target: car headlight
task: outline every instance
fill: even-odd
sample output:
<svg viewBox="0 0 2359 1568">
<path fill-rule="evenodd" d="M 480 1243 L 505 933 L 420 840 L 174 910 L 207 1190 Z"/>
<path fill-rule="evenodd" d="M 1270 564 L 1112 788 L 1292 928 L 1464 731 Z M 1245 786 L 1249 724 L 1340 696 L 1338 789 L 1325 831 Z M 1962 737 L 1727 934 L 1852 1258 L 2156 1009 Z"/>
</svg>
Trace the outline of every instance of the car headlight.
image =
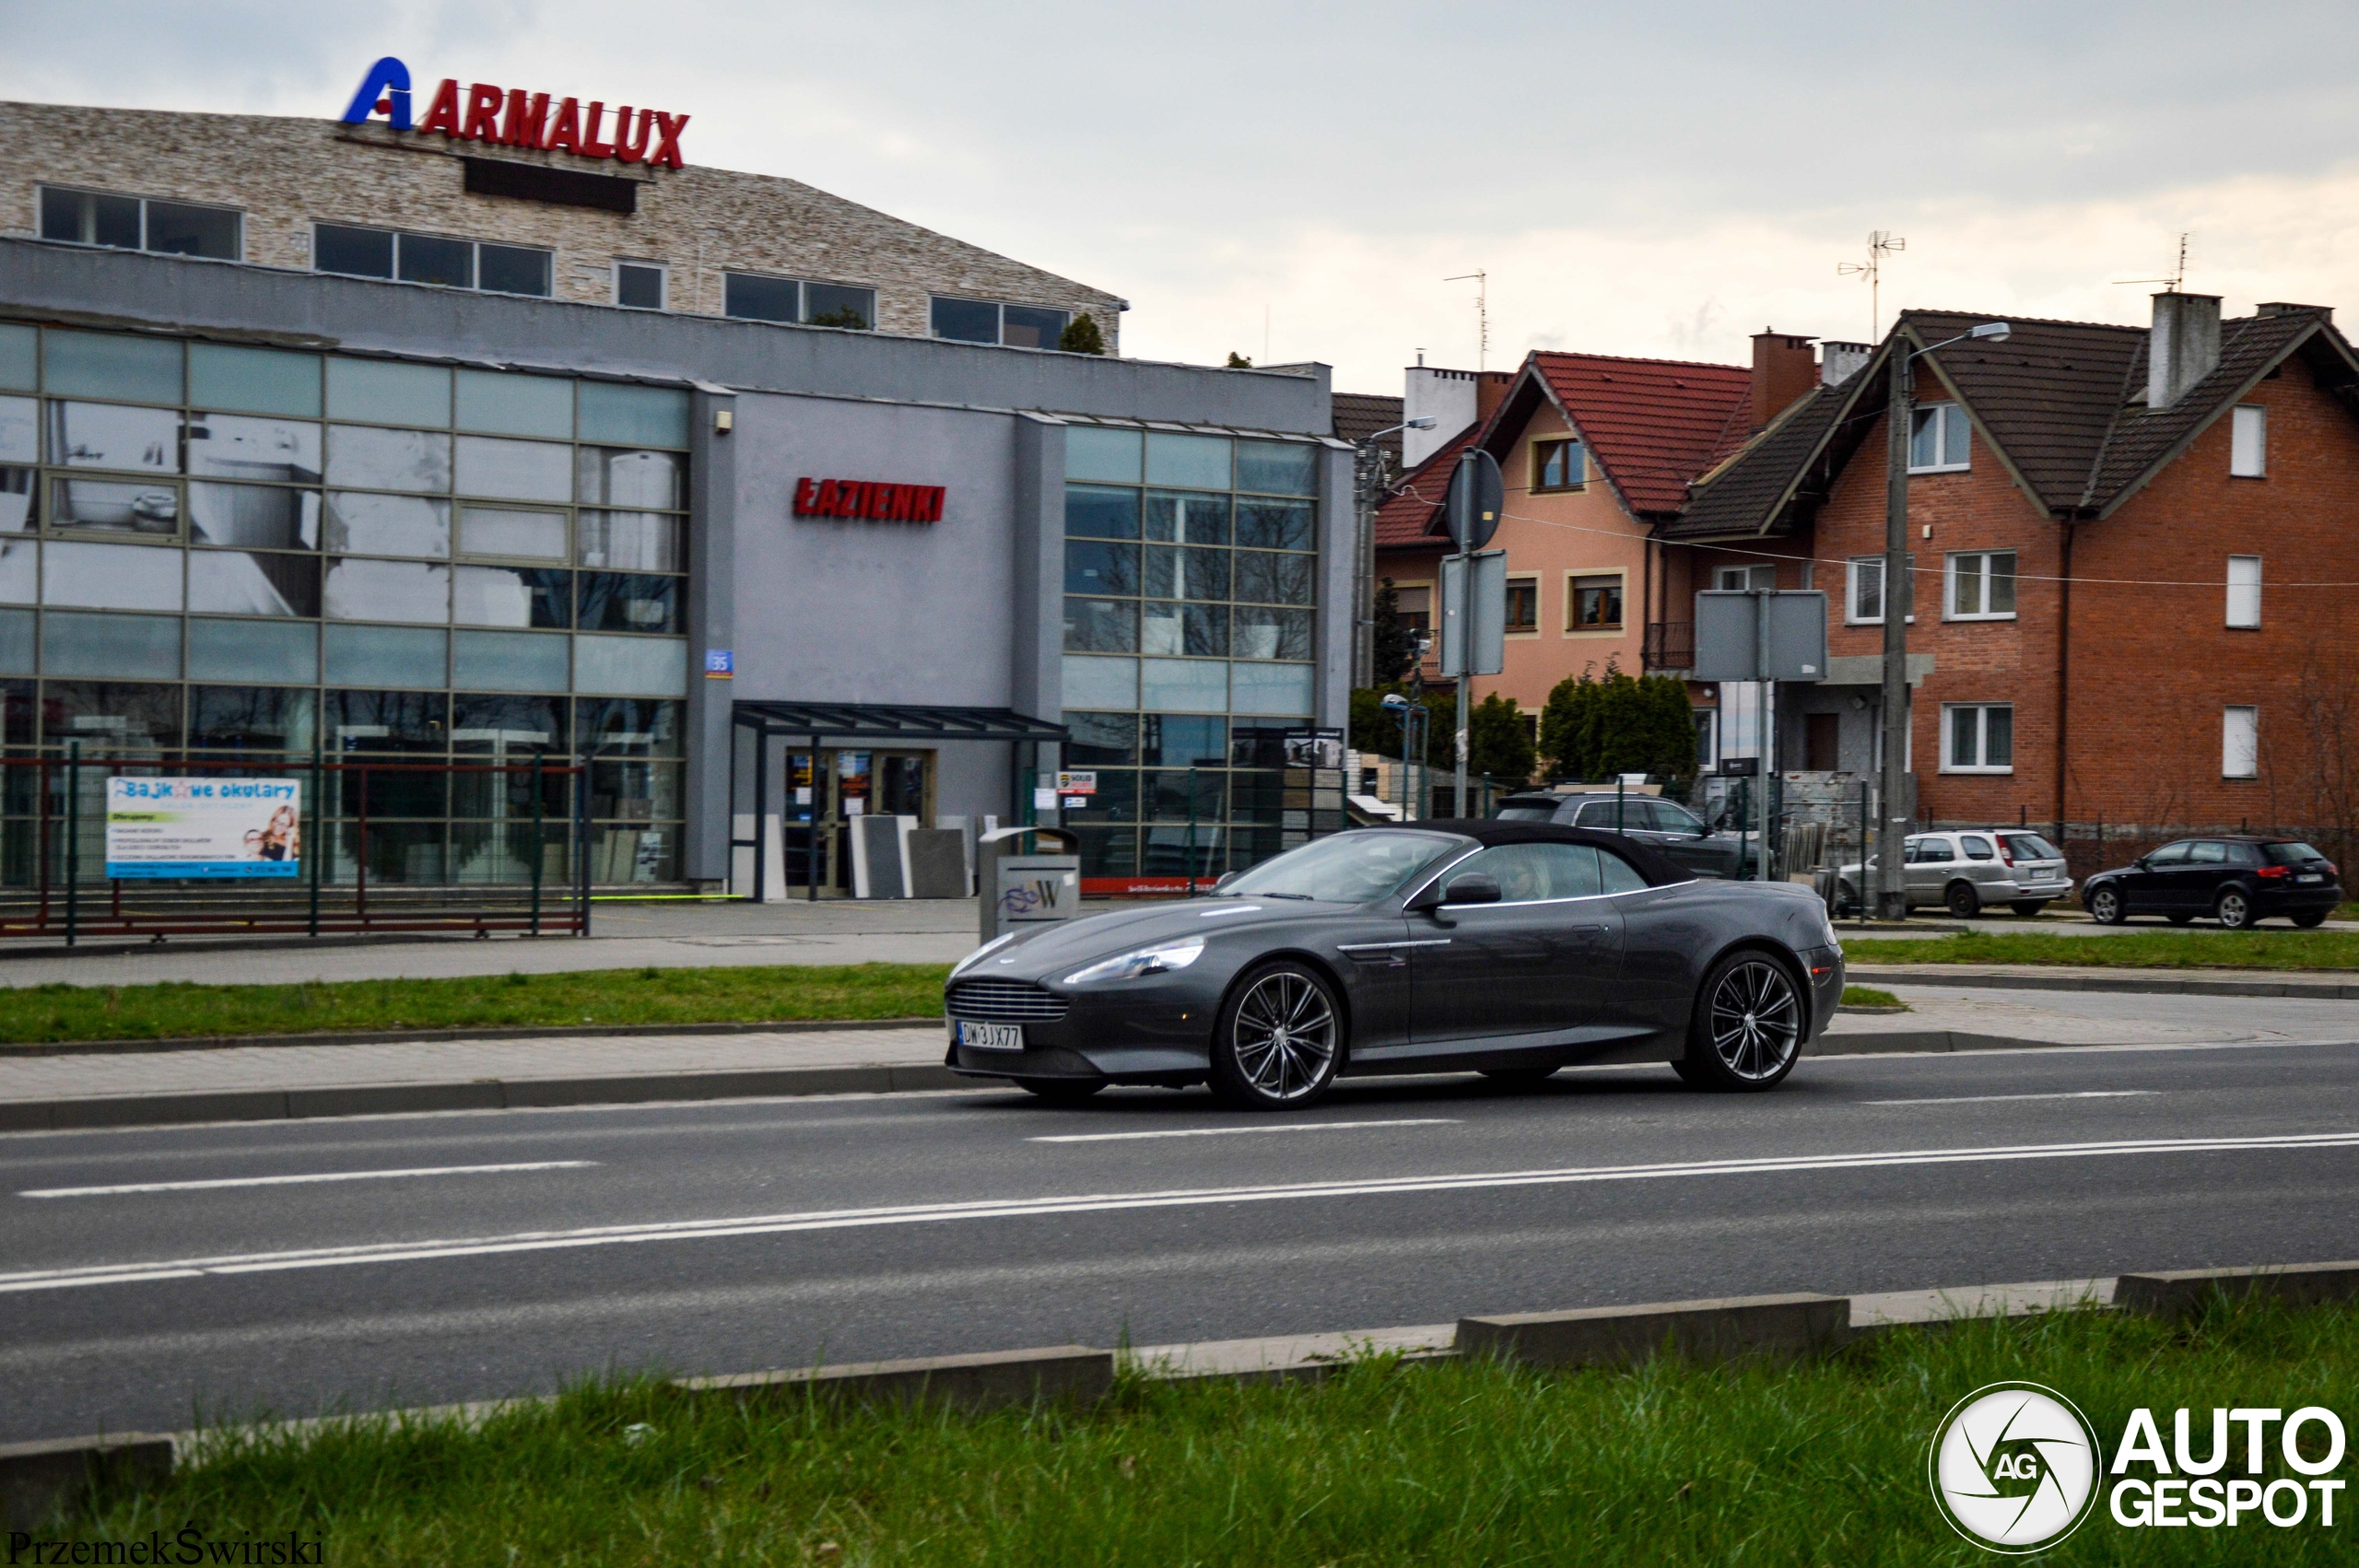
<svg viewBox="0 0 2359 1568">
<path fill-rule="evenodd" d="M 1010 931 L 980 947 L 958 963 L 950 973 L 950 977 L 955 977 L 997 949 L 1013 941 L 1019 932 Z"/>
<path fill-rule="evenodd" d="M 1071 985 L 1106 980 L 1132 978 L 1184 968 L 1195 962 L 1204 951 L 1204 940 L 1193 939 L 1183 942 L 1134 951 L 1101 961 L 1066 977 L 1065 983 Z"/>
</svg>

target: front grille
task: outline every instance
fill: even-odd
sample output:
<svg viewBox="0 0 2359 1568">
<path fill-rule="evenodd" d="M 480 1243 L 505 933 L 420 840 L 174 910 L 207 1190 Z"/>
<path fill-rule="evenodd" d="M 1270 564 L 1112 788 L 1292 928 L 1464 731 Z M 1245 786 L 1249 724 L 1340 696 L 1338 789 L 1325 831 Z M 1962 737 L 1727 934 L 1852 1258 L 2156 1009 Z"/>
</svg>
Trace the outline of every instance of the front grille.
<svg viewBox="0 0 2359 1568">
<path fill-rule="evenodd" d="M 953 982 L 946 992 L 946 1011 L 950 1016 L 983 1022 L 1047 1022 L 1062 1019 L 1069 1009 L 1069 999 L 1031 982 L 994 978 L 972 978 Z"/>
</svg>

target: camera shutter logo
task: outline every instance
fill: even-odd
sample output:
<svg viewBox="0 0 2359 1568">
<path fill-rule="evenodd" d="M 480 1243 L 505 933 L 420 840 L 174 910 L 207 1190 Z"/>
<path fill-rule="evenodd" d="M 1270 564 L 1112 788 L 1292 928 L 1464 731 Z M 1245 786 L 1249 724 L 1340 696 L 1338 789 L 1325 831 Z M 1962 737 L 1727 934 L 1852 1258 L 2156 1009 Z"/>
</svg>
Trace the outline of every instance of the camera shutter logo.
<svg viewBox="0 0 2359 1568">
<path fill-rule="evenodd" d="M 2050 1547 L 2073 1532 L 2093 1511 L 2099 1492 L 2102 1456 L 2092 1426 L 2072 1403 L 2053 1390 L 2033 1383 L 2004 1383 L 1979 1388 L 1954 1407 L 1934 1433 L 1928 1460 L 1931 1490 L 1945 1519 L 1966 1539 L 1993 1551 L 2021 1555 Z"/>
</svg>

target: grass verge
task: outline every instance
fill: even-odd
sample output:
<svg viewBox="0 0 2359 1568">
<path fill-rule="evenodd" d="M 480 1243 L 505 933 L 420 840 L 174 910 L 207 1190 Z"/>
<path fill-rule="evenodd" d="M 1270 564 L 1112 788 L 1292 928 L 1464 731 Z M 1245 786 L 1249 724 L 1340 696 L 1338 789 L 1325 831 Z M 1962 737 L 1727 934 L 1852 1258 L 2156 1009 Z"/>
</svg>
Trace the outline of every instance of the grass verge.
<svg viewBox="0 0 2359 1568">
<path fill-rule="evenodd" d="M 1905 1006 L 1895 993 L 1876 988 L 1847 985 L 1841 996 L 1839 1005 L 1849 1007 L 1880 1007 L 1894 1008 Z"/>
<path fill-rule="evenodd" d="M 2109 1459 L 2135 1407 L 2155 1409 L 2167 1442 L 2174 1410 L 2235 1405 L 2348 1410 L 2359 1366 L 2359 1312 L 2245 1303 L 2178 1328 L 2091 1311 L 1894 1335 L 1823 1363 L 1711 1369 L 1664 1360 L 1631 1371 L 1542 1375 L 1489 1364 L 1363 1363 L 1316 1387 L 1127 1383 L 1095 1410 L 1013 1410 L 977 1416 L 691 1401 L 652 1382 L 600 1383 L 474 1427 L 362 1418 L 310 1434 L 235 1437 L 156 1495 L 107 1501 L 78 1534 L 125 1542 L 199 1521 L 214 1539 L 320 1539 L 334 1564 L 727 1563 L 1123 1564 L 1989 1563 L 1942 1521 L 1927 1492 L 1926 1445 L 1948 1408 L 1985 1384 L 2024 1379 L 2061 1390 L 2092 1420 Z M 2272 1528 L 2252 1515 L 2237 1528 L 2130 1529 L 2098 1511 L 2046 1562 L 2348 1562 L 2353 1506 L 2345 1491 L 2332 1527 Z M 2270 1474 L 2290 1478 L 2271 1435 Z"/>
<path fill-rule="evenodd" d="M 77 987 L 60 983 L 0 991 L 0 1044 L 403 1029 L 684 1024 L 940 1016 L 946 965 L 874 964 L 851 965 L 656 968 L 440 979 L 393 979 L 274 986 L 176 983 L 118 987 Z"/>
<path fill-rule="evenodd" d="M 2152 931 L 2102 936 L 2071 936 L 2041 932 L 1987 933 L 1970 929 L 1958 936 L 1914 939 L 1845 938 L 1843 945 L 1847 960 L 1855 964 L 2026 964 L 2139 968 L 2246 968 L 2277 970 L 2359 969 L 2359 932 L 2288 930 L 2217 932 Z"/>
</svg>

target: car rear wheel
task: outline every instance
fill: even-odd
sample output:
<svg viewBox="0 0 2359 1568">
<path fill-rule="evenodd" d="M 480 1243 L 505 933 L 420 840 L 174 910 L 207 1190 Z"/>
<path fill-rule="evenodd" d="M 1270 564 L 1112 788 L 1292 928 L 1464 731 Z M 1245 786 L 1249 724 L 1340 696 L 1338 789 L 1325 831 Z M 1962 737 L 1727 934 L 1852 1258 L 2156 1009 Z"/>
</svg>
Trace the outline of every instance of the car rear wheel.
<svg viewBox="0 0 2359 1568">
<path fill-rule="evenodd" d="M 1980 914 L 1981 903 L 1978 890 L 1969 882 L 1958 881 L 1951 883 L 1945 891 L 1944 904 L 1951 916 L 1962 919 L 1973 918 Z"/>
<path fill-rule="evenodd" d="M 1760 951 L 1742 951 L 1726 956 L 1711 969 L 1698 993 L 1684 1057 L 1672 1064 L 1683 1079 L 1695 1087 L 1723 1091 L 1767 1090 L 1784 1078 L 1799 1057 L 1806 1012 L 1798 983 L 1786 966 Z"/>
<path fill-rule="evenodd" d="M 1095 1095 L 1108 1086 L 1103 1079 L 1017 1079 L 1015 1082 L 1026 1091 L 1052 1105 L 1069 1105 L 1081 1103 Z"/>
<path fill-rule="evenodd" d="M 2232 887 L 2221 893 L 2215 906 L 2215 917 L 2224 929 L 2234 930 L 2248 929 L 2255 922 L 2249 897 L 2240 889 Z"/>
<path fill-rule="evenodd" d="M 2095 923 L 2111 925 L 2123 923 L 2126 917 L 2126 909 L 2120 894 L 2112 886 L 2104 886 L 2090 892 L 2086 896 L 2086 908 Z"/>
<path fill-rule="evenodd" d="M 1321 1097 L 1332 1084 L 1343 1054 L 1344 1036 L 1340 1003 L 1331 985 L 1320 974 L 1299 963 L 1281 960 L 1250 972 L 1237 986 L 1222 1010 L 1212 1046 L 1210 1085 L 1220 1101 L 1235 1108 L 1270 1110 L 1299 1108 Z"/>
<path fill-rule="evenodd" d="M 2298 928 L 2313 929 L 2321 925 L 2327 918 L 2327 912 L 2323 910 L 2312 910 L 2294 914 L 2290 918 Z"/>
<path fill-rule="evenodd" d="M 2035 918 L 2041 914 L 2048 901 L 2034 899 L 2012 901 L 2009 907 L 2015 915 L 2025 918 Z"/>
</svg>

